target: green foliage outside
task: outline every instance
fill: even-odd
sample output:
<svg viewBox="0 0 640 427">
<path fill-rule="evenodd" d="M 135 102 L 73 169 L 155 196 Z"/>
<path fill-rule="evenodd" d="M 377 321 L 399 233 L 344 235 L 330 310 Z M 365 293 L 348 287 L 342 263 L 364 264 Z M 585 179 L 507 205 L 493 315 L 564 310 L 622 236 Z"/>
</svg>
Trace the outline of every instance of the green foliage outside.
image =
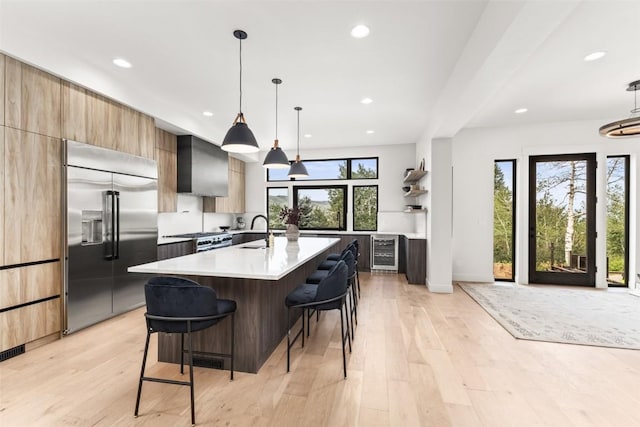
<svg viewBox="0 0 640 427">
<path fill-rule="evenodd" d="M 608 269 L 610 278 L 616 281 L 624 284 L 625 258 L 626 258 L 625 247 L 625 187 L 624 178 L 626 172 L 624 158 L 620 157 L 608 158 L 607 165 L 607 249 Z"/>
<path fill-rule="evenodd" d="M 504 178 L 504 174 L 496 162 L 494 165 L 494 257 L 494 263 L 508 264 L 512 264 L 512 247 L 513 235 L 512 237 L 513 221 L 512 213 L 513 197 L 512 192 L 506 184 Z"/>
<path fill-rule="evenodd" d="M 361 231 L 373 230 L 377 230 L 377 200 L 378 194 L 376 186 L 359 186 L 354 188 L 354 204 L 353 208 L 355 213 L 353 229 Z"/>
</svg>

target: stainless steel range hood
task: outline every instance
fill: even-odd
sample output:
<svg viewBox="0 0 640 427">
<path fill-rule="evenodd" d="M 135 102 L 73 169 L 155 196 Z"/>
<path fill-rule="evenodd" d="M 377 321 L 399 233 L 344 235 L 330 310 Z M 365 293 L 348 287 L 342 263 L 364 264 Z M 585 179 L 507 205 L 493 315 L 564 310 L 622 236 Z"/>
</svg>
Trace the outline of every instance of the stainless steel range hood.
<svg viewBox="0 0 640 427">
<path fill-rule="evenodd" d="M 186 193 L 195 195 L 224 197 L 228 196 L 228 153 L 217 146 L 192 135 L 185 135 L 177 137 L 177 193 Z"/>
</svg>

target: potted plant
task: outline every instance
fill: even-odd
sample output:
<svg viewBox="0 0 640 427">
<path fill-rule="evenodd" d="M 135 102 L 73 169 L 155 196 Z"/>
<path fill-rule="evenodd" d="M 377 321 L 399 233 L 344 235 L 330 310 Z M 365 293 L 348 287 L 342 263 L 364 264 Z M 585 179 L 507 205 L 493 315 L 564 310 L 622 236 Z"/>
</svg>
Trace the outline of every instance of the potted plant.
<svg viewBox="0 0 640 427">
<path fill-rule="evenodd" d="M 301 210 L 297 207 L 291 208 L 283 207 L 279 215 L 280 219 L 287 225 L 285 235 L 289 241 L 297 241 L 300 234 L 299 230 L 299 226 L 301 217 Z"/>
</svg>

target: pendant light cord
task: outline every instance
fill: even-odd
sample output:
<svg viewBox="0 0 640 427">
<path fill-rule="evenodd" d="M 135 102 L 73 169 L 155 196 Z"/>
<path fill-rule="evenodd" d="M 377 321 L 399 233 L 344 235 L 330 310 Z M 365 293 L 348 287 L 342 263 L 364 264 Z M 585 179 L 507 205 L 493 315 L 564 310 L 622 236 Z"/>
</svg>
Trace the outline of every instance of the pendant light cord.
<svg viewBox="0 0 640 427">
<path fill-rule="evenodd" d="M 278 85 L 277 83 L 275 84 L 276 90 L 275 109 L 275 139 L 278 140 Z"/>
<path fill-rule="evenodd" d="M 300 113 L 300 109 L 298 109 L 297 112 L 297 156 L 299 156 L 299 150 L 300 132 L 300 122 L 299 117 Z"/>
<path fill-rule="evenodd" d="M 241 116 L 242 114 L 242 38 L 240 38 L 239 41 L 240 45 L 239 46 L 239 78 L 240 82 L 239 87 L 239 112 Z"/>
</svg>

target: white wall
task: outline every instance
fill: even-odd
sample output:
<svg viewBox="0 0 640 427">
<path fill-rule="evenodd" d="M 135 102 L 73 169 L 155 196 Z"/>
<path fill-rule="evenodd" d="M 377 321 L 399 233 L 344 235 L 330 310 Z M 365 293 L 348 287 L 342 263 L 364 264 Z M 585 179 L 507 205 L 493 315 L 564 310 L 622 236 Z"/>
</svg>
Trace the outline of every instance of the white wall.
<svg viewBox="0 0 640 427">
<path fill-rule="evenodd" d="M 598 270 L 596 281 L 597 287 L 606 287 L 605 248 L 606 225 L 605 168 L 606 155 L 631 154 L 630 223 L 630 277 L 634 279 L 638 266 L 636 258 L 639 240 L 636 235 L 636 213 L 639 207 L 636 193 L 638 188 L 637 157 L 640 151 L 640 139 L 613 140 L 601 137 L 598 133 L 598 129 L 606 120 L 560 123 L 508 128 L 480 128 L 463 130 L 453 138 L 453 165 L 454 169 L 453 194 L 453 280 L 493 282 L 493 183 L 494 161 L 500 159 L 517 159 L 516 254 L 516 282 L 528 283 L 527 259 L 528 255 L 528 158 L 532 155 L 597 152 L 599 165 L 597 171 L 596 187 L 599 202 L 596 207 L 597 249 L 596 254 Z"/>
<path fill-rule="evenodd" d="M 351 200 L 351 185 L 378 185 L 378 217 L 379 231 L 402 232 L 415 232 L 415 226 L 416 216 L 425 216 L 420 214 L 411 214 L 403 213 L 406 204 L 413 204 L 413 199 L 407 199 L 403 196 L 402 187 L 402 179 L 407 168 L 415 168 L 420 161 L 415 158 L 416 152 L 415 144 L 394 145 L 305 150 L 300 152 L 302 160 L 357 157 L 378 157 L 379 177 L 377 181 L 367 180 L 353 180 L 348 183 L 348 196 Z M 266 173 L 260 162 L 246 164 L 246 218 L 250 219 L 257 214 L 266 214 L 266 186 L 292 186 L 293 182 L 266 183 Z M 336 181 L 311 181 L 308 185 L 333 185 Z M 352 230 L 352 216 L 351 207 L 349 203 L 348 222 L 348 230 Z M 286 152 L 290 159 L 294 157 L 294 152 Z M 297 181 L 295 185 L 304 185 L 306 181 Z M 290 190 L 290 203 L 293 194 Z M 258 158 L 264 158 L 264 152 Z"/>
</svg>

